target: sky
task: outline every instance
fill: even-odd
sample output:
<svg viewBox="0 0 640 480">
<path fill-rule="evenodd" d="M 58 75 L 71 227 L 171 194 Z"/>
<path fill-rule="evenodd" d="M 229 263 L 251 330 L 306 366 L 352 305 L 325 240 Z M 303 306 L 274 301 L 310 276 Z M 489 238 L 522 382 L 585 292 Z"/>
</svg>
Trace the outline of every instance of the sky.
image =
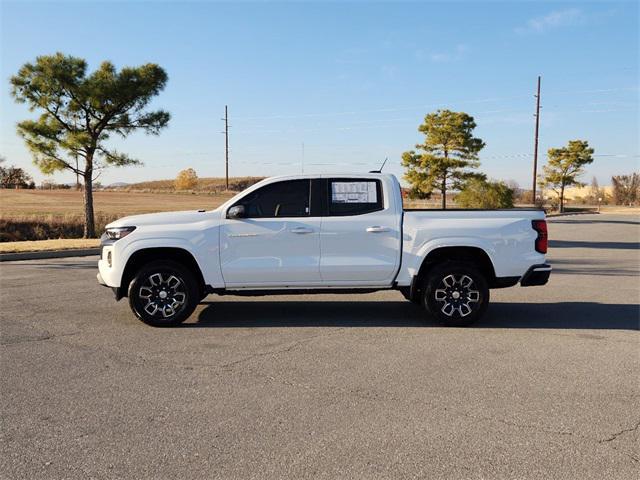
<svg viewBox="0 0 640 480">
<path fill-rule="evenodd" d="M 426 114 L 441 108 L 468 112 L 478 124 L 474 134 L 487 143 L 480 154 L 481 170 L 491 178 L 515 181 L 522 186 L 531 186 L 536 78 L 541 74 L 540 163 L 545 164 L 547 150 L 575 139 L 587 140 L 595 150 L 595 159 L 583 178 L 588 183 L 595 175 L 602 186 L 610 183 L 610 176 L 640 169 L 639 114 L 639 2 L 352 2 L 156 2 L 152 1 L 70 2 L 2 1 L 0 15 L 0 154 L 10 163 L 26 168 L 38 182 L 47 177 L 38 172 L 22 139 L 16 133 L 16 122 L 38 115 L 12 100 L 8 79 L 25 63 L 58 51 L 87 59 L 90 71 L 108 59 L 118 68 L 152 62 L 161 65 L 170 76 L 166 87 L 150 107 L 167 109 L 172 116 L 169 126 L 158 137 L 137 133 L 113 145 L 145 163 L 142 167 L 110 168 L 99 179 L 104 184 L 174 178 L 180 170 L 192 166 L 200 177 L 224 176 L 223 107 L 229 106 L 230 142 L 230 175 L 264 176 L 302 173 L 362 172 L 377 168 L 389 157 L 384 170 L 402 177 L 401 154 L 422 140 L 417 129 Z M 71 174 L 56 173 L 54 181 L 71 182 Z"/>
</svg>

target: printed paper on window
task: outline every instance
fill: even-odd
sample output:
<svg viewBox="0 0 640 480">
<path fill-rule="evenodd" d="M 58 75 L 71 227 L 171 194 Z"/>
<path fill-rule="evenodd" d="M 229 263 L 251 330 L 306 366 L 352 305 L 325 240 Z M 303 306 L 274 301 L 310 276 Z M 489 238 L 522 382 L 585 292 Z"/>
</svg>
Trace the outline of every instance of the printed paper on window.
<svg viewBox="0 0 640 480">
<path fill-rule="evenodd" d="M 376 182 L 370 182 L 365 181 L 361 182 L 332 182 L 332 203 L 377 203 L 377 193 Z"/>
</svg>

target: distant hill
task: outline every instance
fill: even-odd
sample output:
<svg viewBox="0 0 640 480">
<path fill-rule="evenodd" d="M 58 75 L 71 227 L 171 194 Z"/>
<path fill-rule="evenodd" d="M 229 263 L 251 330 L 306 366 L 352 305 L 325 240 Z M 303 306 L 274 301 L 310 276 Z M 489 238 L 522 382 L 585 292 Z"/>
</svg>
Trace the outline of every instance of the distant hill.
<svg viewBox="0 0 640 480">
<path fill-rule="evenodd" d="M 175 179 L 170 180 L 159 180 L 127 184 L 123 187 L 113 187 L 117 184 L 113 184 L 109 186 L 122 190 L 129 191 L 166 192 L 175 192 Z M 225 191 L 225 179 L 216 177 L 204 177 L 198 179 L 198 185 L 191 191 L 207 193 L 220 193 Z M 229 177 L 229 191 L 241 191 L 266 177 Z"/>
<path fill-rule="evenodd" d="M 104 187 L 105 188 L 121 188 L 129 186 L 130 184 L 126 182 L 117 182 L 113 183 Z"/>
</svg>

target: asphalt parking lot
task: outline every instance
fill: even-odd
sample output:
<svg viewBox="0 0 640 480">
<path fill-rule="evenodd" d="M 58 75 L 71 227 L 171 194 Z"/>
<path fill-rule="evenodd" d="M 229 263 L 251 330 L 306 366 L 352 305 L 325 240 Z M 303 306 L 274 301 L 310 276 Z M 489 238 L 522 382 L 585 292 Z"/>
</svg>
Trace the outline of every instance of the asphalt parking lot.
<svg viewBox="0 0 640 480">
<path fill-rule="evenodd" d="M 154 329 L 134 320 L 125 301 L 115 303 L 109 290 L 96 285 L 96 257 L 1 263 L 1 375 L 2 433 L 0 471 L 1 478 L 179 478 L 454 478 L 520 479 L 525 478 L 637 478 L 640 471 L 640 333 L 640 222 L 634 216 L 584 215 L 556 218 L 550 222 L 552 277 L 547 287 L 494 289 L 487 317 L 472 329 L 443 328 L 424 318 L 422 311 L 394 292 L 352 296 L 207 297 L 188 324 L 176 329 Z"/>
</svg>

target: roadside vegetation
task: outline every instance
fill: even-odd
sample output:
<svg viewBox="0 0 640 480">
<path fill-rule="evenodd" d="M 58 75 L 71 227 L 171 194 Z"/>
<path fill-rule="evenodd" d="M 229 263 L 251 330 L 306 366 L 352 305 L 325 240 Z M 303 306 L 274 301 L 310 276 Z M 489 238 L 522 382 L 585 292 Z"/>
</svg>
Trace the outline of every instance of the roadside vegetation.
<svg viewBox="0 0 640 480">
<path fill-rule="evenodd" d="M 82 192 L 71 190 L 14 190 L 0 189 L 0 242 L 5 242 L 67 238 L 82 238 L 84 233 L 83 199 Z M 234 192 L 200 194 L 148 193 L 125 191 L 100 191 L 94 193 L 95 201 L 95 222 L 96 230 L 101 233 L 109 222 L 124 216 L 162 211 L 207 209 L 211 210 L 223 203 L 232 196 Z"/>
<path fill-rule="evenodd" d="M 503 182 L 498 182 L 488 181 L 481 179 L 473 179 L 468 182 L 463 190 L 456 196 L 456 204 L 463 208 L 480 208 L 485 209 L 514 208 L 514 190 Z"/>
<path fill-rule="evenodd" d="M 136 192 L 185 193 L 193 193 L 225 194 L 225 178 L 215 177 L 199 177 L 194 173 L 196 175 L 195 182 L 189 184 L 189 188 L 178 188 L 178 183 L 182 186 L 181 179 L 171 180 L 160 180 L 136 183 L 112 189 L 106 188 L 110 190 Z M 229 177 L 229 192 L 233 193 L 241 191 L 265 178 L 266 177 Z"/>
</svg>

